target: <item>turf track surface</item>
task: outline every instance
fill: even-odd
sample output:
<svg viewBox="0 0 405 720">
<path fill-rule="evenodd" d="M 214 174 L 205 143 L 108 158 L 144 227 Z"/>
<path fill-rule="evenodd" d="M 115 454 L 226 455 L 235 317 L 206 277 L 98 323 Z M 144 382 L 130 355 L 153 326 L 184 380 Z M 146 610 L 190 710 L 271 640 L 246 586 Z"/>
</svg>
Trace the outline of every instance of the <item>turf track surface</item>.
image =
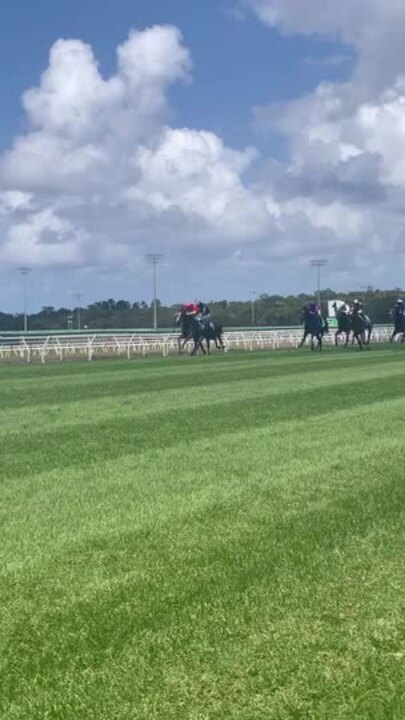
<svg viewBox="0 0 405 720">
<path fill-rule="evenodd" d="M 405 357 L 401 347 L 363 352 L 335 350 L 218 355 L 210 358 L 155 359 L 0 368 L 0 427 L 1 461 L 0 506 L 0 717 L 9 720 L 184 720 L 376 720 L 405 718 L 405 477 L 403 458 L 405 438 Z"/>
</svg>

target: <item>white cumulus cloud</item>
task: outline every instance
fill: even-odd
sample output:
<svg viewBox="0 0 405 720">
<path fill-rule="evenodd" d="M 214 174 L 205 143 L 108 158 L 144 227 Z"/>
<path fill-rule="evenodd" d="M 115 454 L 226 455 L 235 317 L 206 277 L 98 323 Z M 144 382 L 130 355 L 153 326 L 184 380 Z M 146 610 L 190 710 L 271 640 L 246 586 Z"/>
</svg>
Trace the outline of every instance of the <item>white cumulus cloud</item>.
<svg viewBox="0 0 405 720">
<path fill-rule="evenodd" d="M 324 82 L 308 95 L 279 106 L 272 104 L 255 110 L 256 119 L 263 128 L 269 127 L 285 134 L 289 142 L 290 156 L 286 165 L 271 176 L 265 176 L 262 185 L 263 193 L 269 186 L 282 206 L 284 214 L 298 212 L 316 228 L 331 230 L 333 242 L 326 249 L 332 257 L 350 249 L 352 261 L 357 262 L 360 257 L 372 267 L 377 259 L 391 262 L 390 253 L 405 255 L 400 239 L 404 236 L 405 202 L 401 199 L 405 188 L 405 174 L 402 157 L 405 147 L 405 47 L 402 36 L 405 19 L 405 4 L 397 0 L 346 0 L 342 3 L 324 0 L 244 0 L 263 22 L 287 34 L 320 36 L 337 40 L 352 47 L 357 53 L 352 75 L 348 81 L 337 83 Z"/>
<path fill-rule="evenodd" d="M 157 228 L 168 246 L 200 239 L 208 249 L 211 245 L 217 253 L 222 246 L 256 238 L 265 232 L 270 219 L 263 199 L 254 195 L 244 184 L 243 174 L 256 156 L 252 150 L 238 151 L 228 148 L 219 136 L 203 130 L 169 127 L 170 111 L 166 94 L 173 83 L 191 81 L 192 60 L 179 30 L 171 26 L 156 26 L 142 31 L 132 31 L 126 41 L 117 48 L 117 71 L 112 77 L 103 77 L 91 47 L 80 40 L 58 40 L 51 49 L 48 66 L 43 73 L 39 85 L 26 91 L 22 99 L 29 129 L 25 135 L 16 136 L 12 148 L 0 158 L 0 212 L 3 242 L 0 246 L 0 257 L 4 263 L 22 262 L 39 265 L 71 264 L 84 265 L 133 257 L 144 252 Z"/>
<path fill-rule="evenodd" d="M 0 157 L 0 260 L 3 266 L 72 267 L 92 268 L 96 265 L 118 269 L 135 262 L 151 249 L 158 249 L 177 259 L 193 252 L 200 270 L 203 263 L 221 262 L 231 280 L 233 267 L 263 267 L 268 258 L 289 259 L 297 265 L 315 254 L 328 257 L 343 265 L 373 264 L 389 248 L 400 252 L 404 229 L 405 204 L 402 199 L 405 182 L 402 153 L 405 148 L 405 51 L 401 48 L 378 61 L 383 43 L 395 46 L 398 26 L 405 12 L 395 0 L 347 0 L 339 5 L 328 0 L 246 0 L 264 22 L 285 32 L 338 37 L 355 48 L 358 59 L 349 83 L 322 83 L 313 93 L 285 105 L 260 108 L 256 113 L 263 125 L 275 126 L 289 138 L 290 156 L 285 164 L 268 163 L 252 148 L 234 150 L 223 138 L 202 128 L 174 127 L 168 96 L 172 84 L 191 82 L 192 60 L 178 27 L 157 26 L 132 33 L 117 49 L 116 70 L 112 76 L 104 77 L 91 47 L 81 40 L 59 39 L 50 50 L 49 61 L 36 87 L 26 90 L 22 99 L 27 131 L 16 136 L 9 150 Z"/>
<path fill-rule="evenodd" d="M 398 73 L 405 72 L 405 47 L 403 41 L 403 28 L 405 20 L 405 4 L 400 0 L 346 0 L 339 2 L 332 0 L 242 0 L 245 6 L 251 7 L 261 20 L 269 25 L 291 34 L 320 35 L 325 37 L 338 38 L 356 49 L 359 59 L 356 73 L 362 82 L 384 84 L 393 80 Z"/>
</svg>

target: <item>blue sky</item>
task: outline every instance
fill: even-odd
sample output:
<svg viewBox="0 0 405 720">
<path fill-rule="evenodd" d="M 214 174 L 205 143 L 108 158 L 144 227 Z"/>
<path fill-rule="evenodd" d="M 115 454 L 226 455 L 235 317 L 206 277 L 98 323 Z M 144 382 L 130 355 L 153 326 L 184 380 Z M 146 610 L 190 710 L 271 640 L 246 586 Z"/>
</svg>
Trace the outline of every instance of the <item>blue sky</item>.
<svg viewBox="0 0 405 720">
<path fill-rule="evenodd" d="M 399 196 L 400 172 L 390 175 L 384 165 L 391 157 L 380 136 L 380 127 L 372 128 L 376 138 L 360 138 L 359 119 L 367 106 L 377 107 L 381 93 L 393 87 L 402 68 L 399 59 L 387 64 L 386 74 L 375 72 L 370 38 L 354 0 L 347 0 L 345 13 L 323 17 L 320 0 L 309 0 L 310 21 L 302 12 L 302 0 L 203 0 L 119 0 L 113 3 L 102 0 L 36 0 L 3 0 L 0 33 L 0 81 L 2 110 L 0 124 L 0 198 L 3 191 L 3 243 L 0 301 L 7 310 L 20 304 L 20 289 L 14 270 L 20 264 L 33 266 L 31 304 L 68 304 L 73 292 L 83 291 L 88 302 L 104 295 L 149 299 L 151 282 L 141 260 L 148 249 L 166 253 L 161 282 L 161 299 L 173 302 L 187 297 L 247 297 L 249 292 L 296 292 L 313 288 L 314 279 L 307 267 L 313 254 L 328 257 L 328 285 L 348 287 L 365 283 L 400 285 L 402 267 L 386 261 L 374 278 L 375 259 L 382 251 L 384 221 L 392 238 L 392 253 L 402 253 L 402 223 L 394 200 Z M 121 169 L 120 198 L 137 197 L 124 222 L 122 212 L 114 216 L 118 195 L 109 196 L 108 173 L 100 195 L 109 237 L 104 237 L 88 210 L 91 175 L 57 178 L 57 167 L 65 163 L 66 143 L 71 148 L 74 129 L 45 116 L 58 93 L 52 112 L 67 111 L 63 85 L 69 83 L 66 43 L 57 62 L 49 65 L 49 51 L 56 41 L 74 39 L 91 46 L 103 80 L 117 75 L 116 49 L 128 40 L 129 31 L 171 25 L 182 33 L 169 41 L 167 53 L 184 53 L 170 78 L 162 70 L 147 92 L 157 92 L 161 107 L 146 118 L 154 132 L 130 138 L 128 153 L 148 158 L 139 177 L 128 179 L 128 167 Z M 19 137 L 29 148 L 40 133 L 42 148 L 59 142 L 49 174 L 49 186 L 20 150 L 11 150 Z M 74 149 L 76 159 L 85 155 L 90 142 L 94 151 L 104 153 L 114 123 L 99 129 L 96 114 Z M 173 156 L 179 187 L 175 193 L 162 169 L 162 157 Z M 336 248 L 347 243 L 347 252 L 352 246 L 361 249 L 350 268 Z M 381 33 L 394 34 L 396 20 L 387 3 Z M 22 107 L 22 94 L 36 87 L 35 106 Z M 76 93 L 83 93 L 84 112 L 89 112 L 85 78 Z M 52 92 L 40 80 L 47 66 L 52 78 Z M 371 204 L 372 197 L 389 197 L 384 208 Z M 137 98 L 130 97 L 131 113 L 137 124 Z M 17 193 L 25 194 L 20 207 L 10 210 Z M 375 169 L 378 188 L 370 188 L 370 167 Z M 221 176 L 226 186 L 220 211 L 215 198 L 222 193 Z M 209 156 L 201 166 L 201 151 L 210 144 Z M 191 152 L 199 170 L 189 170 Z M 143 68 L 130 71 L 148 73 L 148 57 Z M 187 137 L 174 131 L 189 129 Z M 113 169 L 118 157 L 108 158 Z M 121 238 L 116 258 L 114 245 Z M 363 72 L 362 85 L 355 77 Z"/>
<path fill-rule="evenodd" d="M 108 0 L 37 0 L 34 4 L 23 0 L 3 0 L 0 53 L 1 80 L 4 102 L 1 123 L 1 143 L 5 148 L 22 122 L 20 98 L 24 90 L 36 84 L 47 63 L 49 48 L 57 38 L 79 38 L 92 45 L 104 74 L 111 74 L 115 67 L 115 48 L 126 36 L 130 28 L 143 28 L 157 24 L 173 24 L 181 28 L 186 43 L 192 50 L 194 70 L 192 86 L 172 88 L 173 114 L 177 123 L 222 133 L 230 144 L 244 146 L 248 141 L 265 142 L 252 131 L 251 107 L 274 101 L 284 101 L 309 92 L 323 79 L 337 80 L 347 75 L 351 55 L 339 43 L 312 38 L 283 36 L 275 30 L 269 30 L 250 15 L 238 16 L 232 1 L 206 0 L 202 2 L 186 0 L 119 0 L 113 3 Z M 325 65 L 321 61 L 338 54 L 346 54 L 349 62 L 341 65 Z"/>
</svg>

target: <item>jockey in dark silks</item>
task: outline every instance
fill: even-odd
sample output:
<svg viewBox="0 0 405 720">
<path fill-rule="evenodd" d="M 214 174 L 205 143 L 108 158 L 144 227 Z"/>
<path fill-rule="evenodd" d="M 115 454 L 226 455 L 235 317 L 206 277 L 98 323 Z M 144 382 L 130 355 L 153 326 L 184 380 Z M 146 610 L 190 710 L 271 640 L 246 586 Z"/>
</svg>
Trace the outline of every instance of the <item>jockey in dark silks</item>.
<svg viewBox="0 0 405 720">
<path fill-rule="evenodd" d="M 309 334 L 311 337 L 311 349 L 315 350 L 314 341 L 316 338 L 318 345 L 318 349 L 321 350 L 322 346 L 322 339 L 324 335 L 328 330 L 327 323 L 323 320 L 319 306 L 315 303 L 311 303 L 303 307 L 302 312 L 301 323 L 304 324 L 304 336 L 298 347 L 302 347 Z"/>
<path fill-rule="evenodd" d="M 402 299 L 398 299 L 391 312 L 394 320 L 395 324 L 399 324 L 404 321 L 405 313 L 405 305 L 403 300 Z"/>
<path fill-rule="evenodd" d="M 201 301 L 194 301 L 196 302 L 184 304 L 183 307 L 187 315 L 194 317 L 202 328 L 208 324 L 209 324 L 210 309 L 206 304 Z"/>
<path fill-rule="evenodd" d="M 195 301 L 194 306 L 197 310 L 195 316 L 199 323 L 201 327 L 203 327 L 209 324 L 210 325 L 209 321 L 210 313 L 210 308 L 206 304 L 201 301 Z"/>
<path fill-rule="evenodd" d="M 337 302 L 333 302 L 333 307 L 335 311 L 335 315 L 337 320 L 337 328 L 335 334 L 335 344 L 337 347 L 339 337 L 344 333 L 346 340 L 345 346 L 347 347 L 350 333 L 352 328 L 351 313 L 348 306 L 345 302 L 338 306 Z"/>
<path fill-rule="evenodd" d="M 301 316 L 301 324 L 305 324 L 309 321 L 313 325 L 317 323 L 320 318 L 320 313 L 318 307 L 315 303 L 310 303 L 307 305 L 303 306 Z"/>
<path fill-rule="evenodd" d="M 318 327 L 318 326 L 322 328 L 322 320 L 320 307 L 315 303 L 309 303 L 307 310 L 307 318 L 313 323 L 314 327 Z"/>
<path fill-rule="evenodd" d="M 361 318 L 366 322 L 369 322 L 369 319 L 366 314 L 365 311 L 363 303 L 358 300 L 354 300 L 351 314 L 357 316 Z"/>
<path fill-rule="evenodd" d="M 338 306 L 336 302 L 334 302 L 332 307 L 334 308 L 336 317 L 338 318 L 347 317 L 349 310 L 345 302 L 339 306 Z"/>
<path fill-rule="evenodd" d="M 373 327 L 373 324 L 370 318 L 366 313 L 363 303 L 356 299 L 353 303 L 350 315 L 354 339 L 358 342 L 360 349 L 365 345 L 370 346 L 370 340 Z"/>
<path fill-rule="evenodd" d="M 397 335 L 402 334 L 402 342 L 404 342 L 405 336 L 405 305 L 403 299 L 398 299 L 391 312 L 394 322 L 394 329 L 390 339 L 391 343 Z"/>
<path fill-rule="evenodd" d="M 202 318 L 204 318 L 208 319 L 210 315 L 210 309 L 206 304 L 199 300 L 196 304 L 199 310 L 199 313 Z"/>
<path fill-rule="evenodd" d="M 194 340 L 194 348 L 191 354 L 195 354 L 199 348 L 206 353 L 201 341 L 206 340 L 208 353 L 210 352 L 210 341 L 215 342 L 216 348 L 223 350 L 224 346 L 222 337 L 223 333 L 223 327 L 217 322 L 209 320 L 210 310 L 204 303 L 196 301 L 192 303 L 187 303 L 181 306 L 180 312 L 176 314 L 176 324 L 181 326 L 182 330 L 182 334 L 179 339 L 179 351 L 182 350 L 189 339 Z"/>
</svg>

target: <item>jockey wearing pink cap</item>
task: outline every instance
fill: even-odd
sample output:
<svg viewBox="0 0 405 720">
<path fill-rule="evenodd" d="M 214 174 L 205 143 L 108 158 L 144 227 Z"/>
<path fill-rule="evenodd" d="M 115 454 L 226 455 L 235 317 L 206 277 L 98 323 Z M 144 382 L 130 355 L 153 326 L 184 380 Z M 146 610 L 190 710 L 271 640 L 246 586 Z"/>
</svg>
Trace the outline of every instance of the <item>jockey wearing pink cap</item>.
<svg viewBox="0 0 405 720">
<path fill-rule="evenodd" d="M 195 303 L 187 303 L 183 305 L 184 311 L 185 311 L 187 315 L 191 315 L 195 316 L 199 314 L 199 308 L 197 304 Z"/>
</svg>

